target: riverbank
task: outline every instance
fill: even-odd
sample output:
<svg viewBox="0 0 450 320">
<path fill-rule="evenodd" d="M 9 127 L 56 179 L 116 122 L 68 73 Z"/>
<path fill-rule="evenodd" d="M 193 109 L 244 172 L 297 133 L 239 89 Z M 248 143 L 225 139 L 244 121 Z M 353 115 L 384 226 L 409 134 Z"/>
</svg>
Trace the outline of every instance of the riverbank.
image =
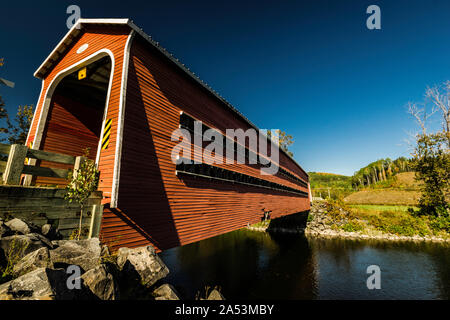
<svg viewBox="0 0 450 320">
<path fill-rule="evenodd" d="M 441 218 L 417 217 L 405 210 L 396 210 L 388 207 L 383 210 L 371 211 L 365 208 L 341 206 L 334 202 L 316 201 L 313 204 L 309 213 L 306 228 L 301 228 L 294 226 L 287 228 L 272 228 L 270 221 L 261 222 L 246 228 L 249 230 L 264 232 L 304 233 L 307 237 L 326 238 L 360 239 L 365 240 L 400 241 L 429 242 L 450 243 L 450 235 L 447 231 L 449 227 L 449 219 Z"/>
<path fill-rule="evenodd" d="M 342 207 L 335 203 L 331 203 L 323 201 L 313 203 L 308 219 L 305 235 L 314 237 L 333 238 L 362 239 L 384 240 L 391 241 L 420 241 L 443 242 L 450 243 L 450 234 L 447 232 L 449 220 L 444 218 L 440 219 L 427 217 L 417 217 L 407 211 L 384 210 L 372 211 L 359 208 Z"/>
</svg>

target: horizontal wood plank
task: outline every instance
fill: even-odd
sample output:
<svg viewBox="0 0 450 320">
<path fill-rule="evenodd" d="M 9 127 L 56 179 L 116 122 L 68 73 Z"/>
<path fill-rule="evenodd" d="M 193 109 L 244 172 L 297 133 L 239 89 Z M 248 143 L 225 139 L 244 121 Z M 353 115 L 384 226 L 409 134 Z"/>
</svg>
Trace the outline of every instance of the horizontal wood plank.
<svg viewBox="0 0 450 320">
<path fill-rule="evenodd" d="M 0 173 L 3 173 L 5 170 L 7 162 L 5 161 L 0 161 Z"/>
<path fill-rule="evenodd" d="M 9 154 L 11 146 L 11 145 L 4 144 L 0 143 L 0 154 Z"/>
<path fill-rule="evenodd" d="M 59 163 L 68 164 L 73 165 L 75 162 L 75 157 L 70 155 L 56 153 L 39 150 L 31 149 L 29 149 L 27 153 L 27 157 L 42 160 Z"/>
<path fill-rule="evenodd" d="M 37 176 L 50 177 L 67 179 L 69 171 L 70 170 L 63 169 L 49 168 L 26 165 L 25 164 L 23 171 L 21 171 L 25 174 L 29 174 Z"/>
</svg>

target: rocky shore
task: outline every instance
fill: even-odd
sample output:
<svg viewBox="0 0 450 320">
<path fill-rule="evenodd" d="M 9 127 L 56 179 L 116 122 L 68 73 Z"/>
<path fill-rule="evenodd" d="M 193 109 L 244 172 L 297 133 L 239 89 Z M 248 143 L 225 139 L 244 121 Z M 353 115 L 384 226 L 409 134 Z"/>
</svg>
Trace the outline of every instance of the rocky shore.
<svg viewBox="0 0 450 320">
<path fill-rule="evenodd" d="M 270 228 L 270 232 L 289 233 L 304 233 L 305 229 L 305 228 L 300 227 L 288 228 L 281 228 L 277 227 L 279 228 Z M 269 230 L 269 226 L 255 227 L 249 226 L 245 227 L 249 230 L 261 232 L 268 232 Z"/>
<path fill-rule="evenodd" d="M 18 219 L 7 221 L 0 220 L 0 280 L 5 283 L 0 283 L 0 300 L 107 300 L 130 299 L 180 300 L 180 296 L 173 286 L 163 281 L 170 271 L 151 246 L 136 248 L 121 248 L 112 254 L 107 246 L 101 244 L 98 238 L 79 240 L 58 240 L 58 232 L 49 225 L 37 228 Z M 222 294 L 215 289 L 206 293 L 205 300 L 224 300 Z"/>
</svg>

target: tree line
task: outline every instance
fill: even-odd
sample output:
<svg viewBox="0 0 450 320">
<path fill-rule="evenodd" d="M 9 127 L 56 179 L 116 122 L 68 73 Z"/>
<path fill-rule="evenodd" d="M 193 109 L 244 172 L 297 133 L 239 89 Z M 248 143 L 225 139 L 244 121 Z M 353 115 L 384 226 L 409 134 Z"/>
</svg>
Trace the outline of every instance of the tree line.
<svg viewBox="0 0 450 320">
<path fill-rule="evenodd" d="M 354 189 L 357 189 L 375 184 L 379 182 L 384 181 L 397 174 L 403 172 L 407 172 L 412 170 L 412 160 L 405 157 L 400 157 L 392 161 L 390 158 L 382 159 L 375 161 L 355 172 L 351 179 L 351 184 Z"/>
<path fill-rule="evenodd" d="M 10 144 L 25 144 L 29 128 L 31 124 L 33 116 L 33 105 L 18 106 L 17 111 L 13 119 L 9 116 L 7 111 L 5 107 L 6 105 L 1 95 L 0 96 L 0 120 L 2 123 L 0 126 L 0 142 L 6 142 Z M 4 60 L 2 57 L 0 60 L 0 67 L 4 66 Z"/>
</svg>

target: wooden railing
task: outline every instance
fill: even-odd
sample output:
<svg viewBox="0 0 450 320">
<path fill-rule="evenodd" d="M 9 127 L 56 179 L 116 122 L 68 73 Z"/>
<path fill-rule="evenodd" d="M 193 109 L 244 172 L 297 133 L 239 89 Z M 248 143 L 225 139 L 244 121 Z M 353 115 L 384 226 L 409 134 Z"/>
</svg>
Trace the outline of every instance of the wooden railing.
<svg viewBox="0 0 450 320">
<path fill-rule="evenodd" d="M 43 160 L 51 162 L 64 164 L 73 165 L 73 170 L 79 169 L 81 163 L 86 160 L 83 156 L 76 157 L 69 155 L 48 152 L 40 150 L 30 149 L 24 145 L 14 144 L 15 145 L 0 144 L 0 154 L 7 155 L 7 161 L 0 161 L 0 173 L 3 173 L 2 179 L 3 184 L 14 185 L 19 185 L 23 174 L 28 175 L 35 176 L 59 178 L 68 179 L 69 169 L 41 167 L 32 165 L 25 164 L 27 158 L 30 159 Z"/>
</svg>

